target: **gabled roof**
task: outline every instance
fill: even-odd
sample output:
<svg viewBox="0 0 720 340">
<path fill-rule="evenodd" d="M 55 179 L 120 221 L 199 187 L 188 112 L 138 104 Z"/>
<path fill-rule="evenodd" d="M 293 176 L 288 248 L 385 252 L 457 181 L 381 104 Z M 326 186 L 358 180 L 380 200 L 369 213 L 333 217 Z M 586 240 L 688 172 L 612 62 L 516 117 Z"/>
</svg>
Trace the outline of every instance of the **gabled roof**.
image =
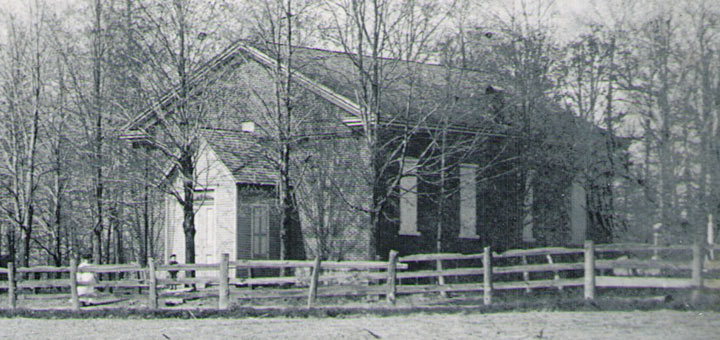
<svg viewBox="0 0 720 340">
<path fill-rule="evenodd" d="M 405 61 L 394 59 L 381 58 L 377 60 L 383 68 L 383 93 L 380 105 L 385 119 L 394 119 L 407 113 L 411 116 L 424 114 L 431 110 L 438 111 L 438 104 L 444 104 L 443 110 L 456 122 L 467 127 L 481 128 L 493 119 L 487 111 L 489 97 L 484 93 L 489 81 L 477 72 L 450 68 L 440 65 Z M 295 82 L 348 113 L 347 121 L 356 123 L 360 113 L 360 91 L 357 77 L 353 63 L 359 60 L 358 56 L 343 52 L 301 47 L 293 47 L 293 78 Z M 190 87 L 196 86 L 200 82 L 219 73 L 217 69 L 230 64 L 250 59 L 266 67 L 273 68 L 277 66 L 276 56 L 261 44 L 240 40 L 231 45 L 192 74 L 189 81 Z M 143 134 L 137 132 L 157 121 L 159 114 L 176 99 L 177 89 L 163 96 L 154 106 L 148 108 L 123 128 L 125 139 L 132 139 Z M 364 61 L 368 63 L 369 57 L 363 57 Z"/>
<path fill-rule="evenodd" d="M 202 81 L 208 80 L 212 81 L 217 79 L 205 79 L 218 76 L 218 69 L 236 62 L 241 62 L 249 59 L 269 68 L 274 68 L 277 64 L 276 60 L 244 41 L 237 41 L 205 64 L 190 76 L 189 83 L 190 88 L 194 88 Z M 170 90 L 155 104 L 145 110 L 122 128 L 122 138 L 129 140 L 143 139 L 145 135 L 145 129 L 162 119 L 163 111 L 177 99 L 178 88 Z M 330 89 L 300 73 L 294 72 L 294 80 L 298 83 L 317 95 L 340 107 L 351 115 L 357 115 L 359 111 L 358 105 Z"/>
<path fill-rule="evenodd" d="M 493 115 L 489 110 L 491 102 L 496 96 L 486 94 L 490 80 L 479 72 L 448 67 L 438 64 L 424 63 L 385 58 L 375 59 L 382 70 L 381 82 L 382 92 L 380 103 L 381 121 L 388 122 L 402 122 L 406 117 L 412 122 L 433 112 L 436 118 L 446 114 L 452 123 L 458 127 L 481 129 L 494 128 Z M 363 62 L 367 67 L 374 61 L 369 56 L 361 57 L 343 52 L 303 47 L 294 47 L 292 59 L 294 74 L 302 78 L 309 79 L 317 86 L 331 90 L 335 97 L 352 102 L 352 109 L 345 110 L 356 116 L 359 112 L 362 96 L 356 63 Z M 260 45 L 255 45 L 254 50 L 271 59 L 277 58 L 273 51 Z M 346 108 L 335 101 L 338 106 Z"/>
<path fill-rule="evenodd" d="M 176 100 L 179 87 L 171 89 L 153 105 L 148 107 L 122 128 L 121 138 L 128 140 L 141 139 L 146 135 L 144 129 L 155 124 L 163 113 L 162 112 Z M 194 88 L 207 77 L 212 77 L 214 72 L 219 68 L 230 63 L 235 59 L 240 48 L 239 44 L 232 44 L 227 48 L 203 65 L 191 74 L 188 81 L 188 87 Z"/>
<path fill-rule="evenodd" d="M 386 74 L 383 81 L 383 98 L 380 109 L 386 119 L 394 119 L 399 116 L 413 119 L 441 106 L 453 123 L 475 130 L 488 124 L 487 103 L 484 82 L 478 73 L 450 69 L 442 66 L 389 59 L 379 59 Z M 359 91 L 353 64 L 358 58 L 343 52 L 298 47 L 293 49 L 293 80 L 302 87 L 333 104 L 348 114 L 343 121 L 350 126 L 360 123 Z M 274 170 L 255 136 L 244 133 L 240 127 L 225 122 L 208 122 L 203 137 L 228 167 L 238 182 L 266 184 L 275 183 L 277 178 Z M 203 82 L 211 84 L 221 77 L 223 68 L 251 60 L 268 68 L 277 68 L 277 62 L 271 50 L 247 41 L 237 41 L 192 73 L 188 83 L 193 90 Z M 170 111 L 178 90 L 173 88 L 154 105 L 146 109 L 124 127 L 122 137 L 127 140 L 141 140 L 147 138 L 146 129 L 164 120 L 163 113 Z M 407 93 L 412 93 L 412 100 L 408 100 Z"/>
</svg>

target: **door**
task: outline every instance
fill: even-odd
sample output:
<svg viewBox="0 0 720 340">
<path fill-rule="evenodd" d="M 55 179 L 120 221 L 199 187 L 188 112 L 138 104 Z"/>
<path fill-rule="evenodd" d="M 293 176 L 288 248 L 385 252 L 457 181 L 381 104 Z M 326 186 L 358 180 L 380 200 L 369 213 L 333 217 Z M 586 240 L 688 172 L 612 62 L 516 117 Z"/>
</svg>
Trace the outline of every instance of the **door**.
<svg viewBox="0 0 720 340">
<path fill-rule="evenodd" d="M 196 215 L 195 222 L 198 233 L 196 240 L 196 261 L 199 263 L 215 263 L 216 233 L 214 210 L 214 206 L 211 204 L 203 204 L 200 208 Z"/>
<path fill-rule="evenodd" d="M 252 233 L 251 235 L 252 259 L 269 259 L 269 205 L 251 205 L 251 229 Z"/>
</svg>

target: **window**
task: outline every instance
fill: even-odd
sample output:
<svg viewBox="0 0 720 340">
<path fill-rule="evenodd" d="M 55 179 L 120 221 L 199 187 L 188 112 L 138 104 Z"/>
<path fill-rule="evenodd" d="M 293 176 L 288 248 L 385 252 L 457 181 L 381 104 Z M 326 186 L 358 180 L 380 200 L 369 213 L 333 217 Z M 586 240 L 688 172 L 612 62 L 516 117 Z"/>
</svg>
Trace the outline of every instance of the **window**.
<svg viewBox="0 0 720 340">
<path fill-rule="evenodd" d="M 534 190 L 532 184 L 533 179 L 535 176 L 535 171 L 533 170 L 528 171 L 525 179 L 524 190 L 525 194 L 522 207 L 523 215 L 522 238 L 523 242 L 535 242 L 534 233 L 533 234 L 534 222 L 533 208 L 534 202 Z"/>
<path fill-rule="evenodd" d="M 459 237 L 476 239 L 478 238 L 476 224 L 477 226 L 477 199 L 476 178 L 478 166 L 474 164 L 461 164 L 459 171 L 460 173 L 460 232 Z"/>
<path fill-rule="evenodd" d="M 251 209 L 252 250 L 253 258 L 260 259 L 264 259 L 269 258 L 269 207 L 266 205 L 252 205 Z"/>
<path fill-rule="evenodd" d="M 420 234 L 417 229 L 417 177 L 416 175 L 417 159 L 411 158 L 406 158 L 404 163 L 402 177 L 400 181 L 400 224 L 399 233 L 400 235 L 419 236 Z"/>
</svg>

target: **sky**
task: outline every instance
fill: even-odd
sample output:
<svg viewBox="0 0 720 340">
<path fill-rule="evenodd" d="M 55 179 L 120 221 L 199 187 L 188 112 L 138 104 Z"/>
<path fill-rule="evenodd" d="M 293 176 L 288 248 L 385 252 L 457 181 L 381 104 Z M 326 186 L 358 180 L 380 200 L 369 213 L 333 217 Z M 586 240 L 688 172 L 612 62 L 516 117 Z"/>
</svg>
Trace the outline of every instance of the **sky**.
<svg viewBox="0 0 720 340">
<path fill-rule="evenodd" d="M 582 23 L 591 20 L 596 20 L 598 16 L 595 8 L 612 7 L 605 4 L 616 2 L 620 0 L 517 0 L 485 0 L 476 2 L 480 5 L 470 17 L 492 14 L 501 16 L 513 7 L 519 9 L 524 2 L 531 10 L 548 1 L 555 2 L 550 14 L 551 25 L 556 28 L 555 33 L 558 38 L 562 40 L 572 39 L 577 34 Z M 0 20 L 4 20 L 8 13 L 21 18 L 27 16 L 28 8 L 37 0 L 0 0 Z M 44 0 L 54 9 L 60 9 L 90 1 L 88 0 Z M 230 0 L 234 1 L 249 1 L 247 0 Z"/>
</svg>

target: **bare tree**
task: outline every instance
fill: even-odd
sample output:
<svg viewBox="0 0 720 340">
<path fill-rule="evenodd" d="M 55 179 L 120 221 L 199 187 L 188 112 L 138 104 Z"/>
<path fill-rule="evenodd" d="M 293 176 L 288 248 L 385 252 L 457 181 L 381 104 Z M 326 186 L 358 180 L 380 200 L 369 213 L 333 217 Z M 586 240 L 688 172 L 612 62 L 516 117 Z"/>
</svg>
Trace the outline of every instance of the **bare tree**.
<svg viewBox="0 0 720 340">
<path fill-rule="evenodd" d="M 654 214 L 653 223 L 660 223 L 667 234 L 674 234 L 673 229 L 679 229 L 680 219 L 676 219 L 680 214 L 676 188 L 678 183 L 675 174 L 680 159 L 673 150 L 678 136 L 676 128 L 682 119 L 672 104 L 682 96 L 680 90 L 687 76 L 687 69 L 680 67 L 681 54 L 676 43 L 679 36 L 679 26 L 672 12 L 664 9 L 652 10 L 653 16 L 631 30 L 636 42 L 633 46 L 633 53 L 622 56 L 622 69 L 618 76 L 618 83 L 623 92 L 629 94 L 630 111 L 642 120 L 643 132 L 643 148 L 644 158 L 642 162 L 644 173 L 642 177 L 645 182 L 647 199 L 652 205 Z"/>
<path fill-rule="evenodd" d="M 281 234 L 282 244 L 281 259 L 304 259 L 304 245 L 300 235 L 299 226 L 296 196 L 293 192 L 294 182 L 298 182 L 298 176 L 293 173 L 292 159 L 300 127 L 308 118 L 310 111 L 301 111 L 302 106 L 297 103 L 301 95 L 308 96 L 299 87 L 294 78 L 297 66 L 294 54 L 295 48 L 308 34 L 309 12 L 318 1 L 273 0 L 265 2 L 257 6 L 254 20 L 255 24 L 255 39 L 261 48 L 274 58 L 274 64 L 266 68 L 266 74 L 271 78 L 273 91 L 270 98 L 259 98 L 266 94 L 256 90 L 250 91 L 262 104 L 258 111 L 266 133 L 270 134 L 273 141 L 270 146 L 263 142 L 268 150 L 266 159 L 274 165 L 279 174 L 278 191 L 282 229 Z"/>
<path fill-rule="evenodd" d="M 162 157 L 164 165 L 170 164 L 182 184 L 180 188 L 175 187 L 173 180 L 161 186 L 183 207 L 183 229 L 185 237 L 185 263 L 195 263 L 195 215 L 196 211 L 195 196 L 198 172 L 197 163 L 201 150 L 203 130 L 210 121 L 219 118 L 212 115 L 210 102 L 214 99 L 206 91 L 211 81 L 195 74 L 209 57 L 216 54 L 221 39 L 216 35 L 222 19 L 220 11 L 221 1 L 202 3 L 185 0 L 140 3 L 141 17 L 151 29 L 143 39 L 143 56 L 147 60 L 145 77 L 141 79 L 148 84 L 153 94 L 151 108 L 135 121 L 144 130 L 146 140 Z M 142 125 L 151 117 L 156 118 L 161 123 L 154 126 Z M 157 169 L 168 168 L 161 165 Z"/>
<path fill-rule="evenodd" d="M 29 266 L 32 250 L 32 246 L 35 200 L 39 171 L 37 163 L 37 143 L 40 130 L 40 118 L 44 103 L 45 87 L 44 66 L 45 13 L 46 9 L 43 3 L 36 1 L 30 7 L 29 27 L 25 30 L 18 20 L 10 15 L 7 16 L 6 27 L 9 33 L 9 47 L 5 55 L 6 80 L 3 87 L 4 97 L 4 126 L 2 156 L 3 171 L 7 176 L 4 185 L 10 199 L 10 206 L 6 208 L 6 212 L 16 228 L 23 232 L 23 248 L 22 265 Z M 11 240 L 11 256 L 15 255 L 14 242 Z"/>
<path fill-rule="evenodd" d="M 690 80 L 697 85 L 690 87 L 694 90 L 688 99 L 688 109 L 695 114 L 699 139 L 699 167 L 697 183 L 697 204 L 688 204 L 689 208 L 696 211 L 689 216 L 692 225 L 697 227 L 695 231 L 701 239 L 710 238 L 714 236 L 720 211 L 720 157 L 720 113 L 717 94 L 720 84 L 720 74 L 717 70 L 720 65 L 716 51 L 720 43 L 720 7 L 710 1 L 700 1 L 696 2 L 688 1 L 685 5 L 684 11 L 689 14 L 689 24 L 693 39 L 687 40 L 690 57 L 693 63 Z M 709 233 L 702 233 L 706 224 Z M 714 239 L 707 239 L 707 242 L 714 243 Z"/>
<path fill-rule="evenodd" d="M 356 115 L 361 125 L 363 142 L 368 151 L 368 173 L 361 177 L 368 179 L 372 197 L 368 202 L 348 202 L 356 208 L 368 214 L 371 239 L 369 253 L 373 258 L 378 250 L 378 234 L 383 211 L 392 196 L 399 194 L 395 189 L 403 175 L 404 164 L 410 140 L 427 118 L 435 112 L 436 106 L 419 108 L 401 104 L 412 102 L 418 92 L 417 73 L 419 65 L 413 65 L 413 62 L 426 62 L 430 56 L 431 43 L 448 12 L 444 5 L 429 1 L 394 1 L 384 0 L 352 1 L 325 1 L 325 8 L 330 17 L 323 32 L 324 37 L 344 51 L 351 67 L 350 75 L 353 98 L 358 105 Z M 393 98 L 387 92 L 389 88 L 407 80 L 399 98 Z M 390 108 L 386 103 L 399 99 L 400 105 Z"/>
<path fill-rule="evenodd" d="M 577 149 L 588 151 L 581 154 L 578 165 L 587 183 L 590 202 L 587 207 L 590 218 L 597 231 L 588 236 L 595 240 L 612 240 L 614 232 L 623 231 L 622 218 L 618 217 L 615 205 L 615 185 L 611 182 L 623 173 L 623 165 L 617 157 L 622 149 L 617 137 L 618 124 L 622 123 L 624 115 L 617 113 L 615 108 L 618 68 L 615 57 L 618 53 L 617 38 L 618 33 L 595 25 L 591 33 L 580 36 L 577 40 L 570 43 L 567 48 L 568 58 L 564 67 L 565 74 L 563 84 L 567 91 L 567 109 L 583 119 L 577 121 L 576 126 L 587 137 L 576 139 Z M 599 128 L 604 128 L 605 132 L 601 133 Z"/>
<path fill-rule="evenodd" d="M 46 132 L 41 143 L 48 152 L 43 156 L 46 160 L 48 169 L 38 200 L 40 202 L 38 211 L 41 230 L 46 234 L 46 239 L 37 241 L 38 245 L 50 256 L 52 265 L 61 266 L 65 257 L 70 251 L 66 218 L 68 214 L 67 209 L 68 192 L 70 185 L 70 169 L 73 164 L 71 158 L 73 153 L 70 147 L 71 141 L 68 135 L 69 131 L 68 122 L 70 117 L 68 96 L 69 92 L 66 82 L 67 75 L 62 58 L 58 56 L 56 60 L 56 79 L 52 79 L 52 85 L 56 90 L 57 96 L 49 108 Z"/>
</svg>

